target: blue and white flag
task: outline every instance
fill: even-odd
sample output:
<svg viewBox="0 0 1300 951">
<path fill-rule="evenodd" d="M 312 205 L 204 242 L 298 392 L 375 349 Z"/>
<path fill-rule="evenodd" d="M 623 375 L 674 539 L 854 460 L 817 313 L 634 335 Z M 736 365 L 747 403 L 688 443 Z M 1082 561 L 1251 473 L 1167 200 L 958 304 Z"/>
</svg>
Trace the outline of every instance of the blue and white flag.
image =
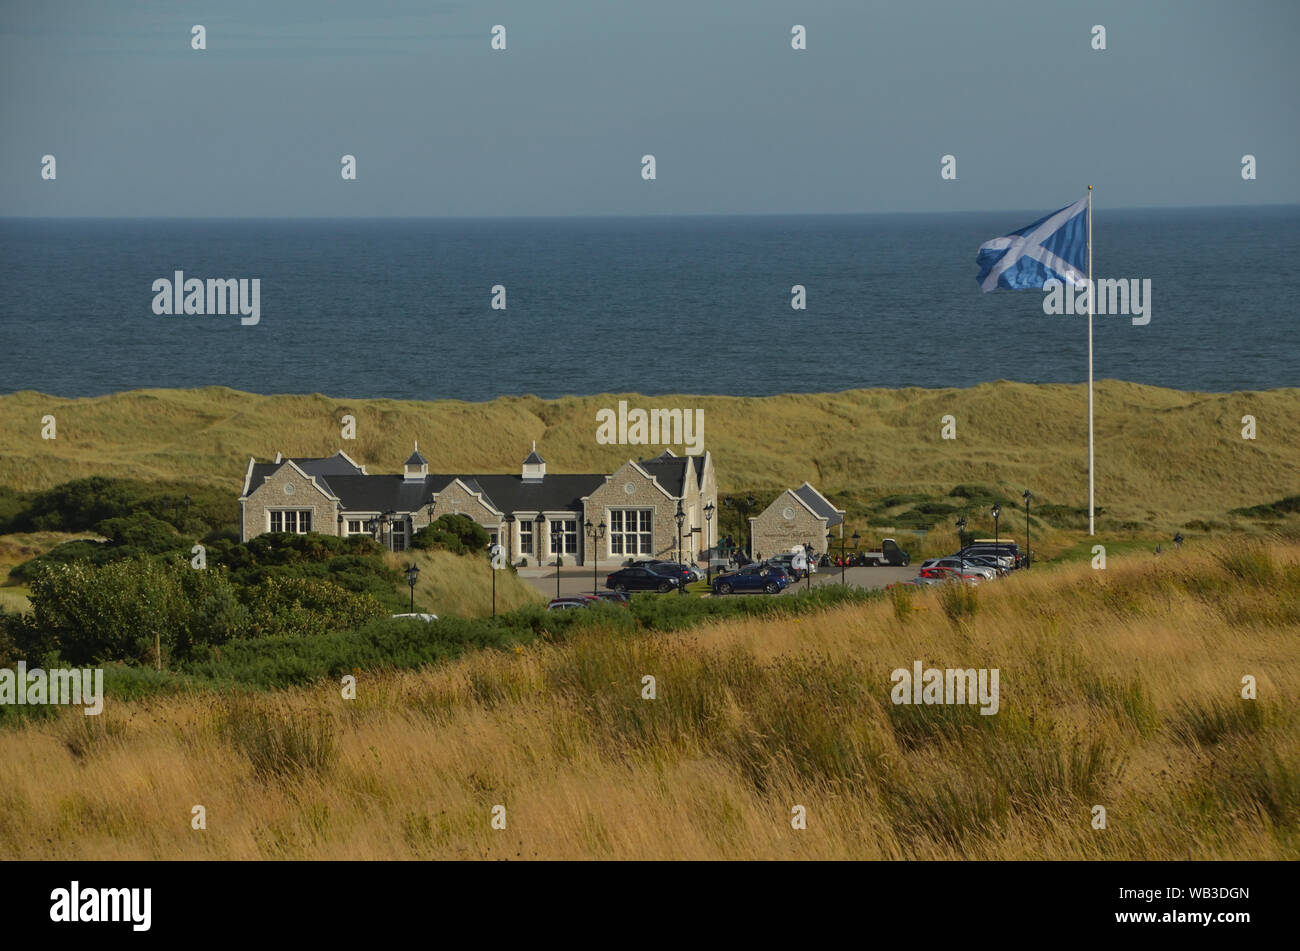
<svg viewBox="0 0 1300 951">
<path fill-rule="evenodd" d="M 1087 196 L 1080 200 L 1006 236 L 991 239 L 980 246 L 977 259 L 980 270 L 977 280 L 985 293 L 1000 287 L 1010 289 L 1042 288 L 1046 281 L 1053 279 L 1072 286 L 1086 284 L 1087 226 Z"/>
</svg>

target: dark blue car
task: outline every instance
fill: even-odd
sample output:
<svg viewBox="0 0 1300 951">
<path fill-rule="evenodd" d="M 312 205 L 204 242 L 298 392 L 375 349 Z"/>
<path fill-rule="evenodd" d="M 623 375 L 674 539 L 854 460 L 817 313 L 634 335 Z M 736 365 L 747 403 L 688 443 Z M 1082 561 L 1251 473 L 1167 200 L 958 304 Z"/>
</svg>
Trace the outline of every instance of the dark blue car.
<svg viewBox="0 0 1300 951">
<path fill-rule="evenodd" d="M 681 587 L 682 582 L 681 578 L 664 573 L 648 567 L 636 566 L 621 569 L 607 576 L 606 588 L 621 592 L 634 591 L 656 591 L 663 593 Z"/>
<path fill-rule="evenodd" d="M 712 586 L 713 594 L 724 595 L 736 592 L 765 592 L 771 594 L 777 594 L 791 583 L 789 575 L 781 568 L 765 564 L 752 564 L 733 572 L 722 574 L 715 579 Z"/>
</svg>

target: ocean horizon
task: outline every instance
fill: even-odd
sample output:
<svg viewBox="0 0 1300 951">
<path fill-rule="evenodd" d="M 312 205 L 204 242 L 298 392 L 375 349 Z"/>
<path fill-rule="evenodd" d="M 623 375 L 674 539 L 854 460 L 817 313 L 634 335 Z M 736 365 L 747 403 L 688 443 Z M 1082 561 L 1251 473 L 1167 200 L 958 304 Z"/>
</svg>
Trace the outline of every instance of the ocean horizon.
<svg viewBox="0 0 1300 951">
<path fill-rule="evenodd" d="M 68 398 L 138 389 L 225 386 L 260 394 L 322 392 L 340 398 L 459 399 L 477 402 L 510 395 L 560 396 L 616 392 L 757 396 L 881 387 L 964 387 L 1004 379 L 1038 384 L 1086 381 L 1086 322 L 1078 316 L 1044 314 L 1042 291 L 979 291 L 975 255 L 980 242 L 1024 226 L 1051 210 L 807 215 L 490 218 L 0 218 L 0 393 L 33 390 Z M 1300 251 L 1300 205 L 1095 210 L 1094 278 L 1149 282 L 1149 324 L 1124 315 L 1095 316 L 1095 376 L 1207 393 L 1298 386 L 1290 271 Z M 257 324 L 245 325 L 239 315 L 156 315 L 153 285 L 179 271 L 187 278 L 259 281 Z M 793 286 L 805 287 L 806 310 L 791 309 Z"/>
</svg>

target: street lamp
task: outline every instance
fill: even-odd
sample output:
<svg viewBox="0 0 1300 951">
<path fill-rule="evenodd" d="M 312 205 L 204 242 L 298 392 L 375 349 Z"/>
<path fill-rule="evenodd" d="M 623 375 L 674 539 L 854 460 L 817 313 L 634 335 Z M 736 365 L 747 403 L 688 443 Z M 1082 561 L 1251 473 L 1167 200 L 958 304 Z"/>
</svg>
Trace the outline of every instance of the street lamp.
<svg viewBox="0 0 1300 951">
<path fill-rule="evenodd" d="M 677 537 L 678 547 L 677 560 L 680 565 L 682 562 L 682 528 L 685 518 L 685 514 L 683 510 L 681 501 L 679 498 L 674 518 L 677 528 Z M 686 579 L 682 578 L 678 587 L 679 594 L 685 595 L 686 591 Z"/>
<path fill-rule="evenodd" d="M 682 563 L 682 543 L 681 538 L 682 532 L 682 528 L 685 518 L 685 514 L 682 507 L 681 501 L 679 499 L 674 517 L 677 528 L 677 559 L 678 563 Z"/>
<path fill-rule="evenodd" d="M 854 542 L 855 554 L 859 546 L 861 536 L 856 530 L 852 536 Z"/>
<path fill-rule="evenodd" d="M 995 559 L 1000 559 L 1001 553 L 999 543 L 999 531 L 998 526 L 1001 509 L 1000 504 L 995 503 L 992 508 L 991 513 L 995 523 Z"/>
<path fill-rule="evenodd" d="M 419 567 L 413 562 L 405 571 L 405 577 L 410 589 L 410 612 L 414 613 L 413 595 L 415 586 L 420 572 Z"/>
<path fill-rule="evenodd" d="M 804 546 L 805 569 L 806 587 L 807 592 L 811 590 L 811 575 L 813 566 L 811 562 L 812 554 L 812 547 L 811 542 L 805 541 Z"/>
<path fill-rule="evenodd" d="M 556 544 L 555 524 L 558 524 L 558 520 L 552 520 L 550 524 L 550 542 L 553 548 L 555 548 L 556 560 L 555 564 L 556 568 L 556 598 L 560 598 L 560 569 L 562 558 L 561 545 Z"/>
<path fill-rule="evenodd" d="M 706 522 L 706 547 L 705 551 L 706 559 L 706 584 L 711 589 L 711 565 L 712 561 L 711 548 L 711 520 L 715 510 L 715 507 L 711 501 L 703 509 Z"/>
<path fill-rule="evenodd" d="M 585 533 L 591 541 L 591 548 L 593 556 L 593 595 L 598 593 L 597 583 L 598 569 L 598 551 L 599 541 L 605 537 L 607 528 L 603 518 L 599 524 L 595 525 L 588 519 L 585 523 Z"/>
<path fill-rule="evenodd" d="M 959 580 L 964 581 L 964 552 L 965 544 L 963 535 L 967 522 L 966 517 L 962 516 L 955 521 L 959 536 L 959 564 L 960 568 L 959 575 Z"/>
<path fill-rule="evenodd" d="M 1025 505 L 1026 548 L 1024 563 L 1025 568 L 1029 568 L 1032 562 L 1030 544 L 1030 503 L 1034 496 L 1029 490 L 1025 490 L 1023 494 Z"/>
</svg>

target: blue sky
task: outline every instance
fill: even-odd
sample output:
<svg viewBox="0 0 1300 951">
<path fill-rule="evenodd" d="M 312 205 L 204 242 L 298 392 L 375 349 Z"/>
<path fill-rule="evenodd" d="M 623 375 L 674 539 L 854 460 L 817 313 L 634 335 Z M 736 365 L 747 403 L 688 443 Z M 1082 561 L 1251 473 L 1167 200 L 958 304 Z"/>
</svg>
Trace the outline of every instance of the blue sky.
<svg viewBox="0 0 1300 951">
<path fill-rule="evenodd" d="M 1300 203 L 1299 3 L 1290 0 L 1091 2 L 1026 0 L 847 2 L 653 0 L 640 4 L 587 0 L 468 2 L 224 0 L 113 3 L 50 0 L 0 4 L 0 216 L 458 216 L 827 213 L 1056 208 L 1095 186 L 1099 206 Z M 358 180 L 340 179 L 340 155 L 357 156 Z M 1259 179 L 1242 181 L 1241 156 L 1256 155 Z M 207 27 L 207 50 L 189 49 L 193 24 Z M 793 24 L 807 27 L 808 50 L 790 49 Z M 658 180 L 642 181 L 640 158 L 655 154 Z M 507 27 L 507 50 L 490 50 L 492 25 Z M 40 179 L 41 156 L 56 156 L 58 179 Z M 940 158 L 956 156 L 957 180 L 940 179 Z M 1092 25 L 1106 26 L 1107 50 L 1090 48 Z"/>
</svg>

